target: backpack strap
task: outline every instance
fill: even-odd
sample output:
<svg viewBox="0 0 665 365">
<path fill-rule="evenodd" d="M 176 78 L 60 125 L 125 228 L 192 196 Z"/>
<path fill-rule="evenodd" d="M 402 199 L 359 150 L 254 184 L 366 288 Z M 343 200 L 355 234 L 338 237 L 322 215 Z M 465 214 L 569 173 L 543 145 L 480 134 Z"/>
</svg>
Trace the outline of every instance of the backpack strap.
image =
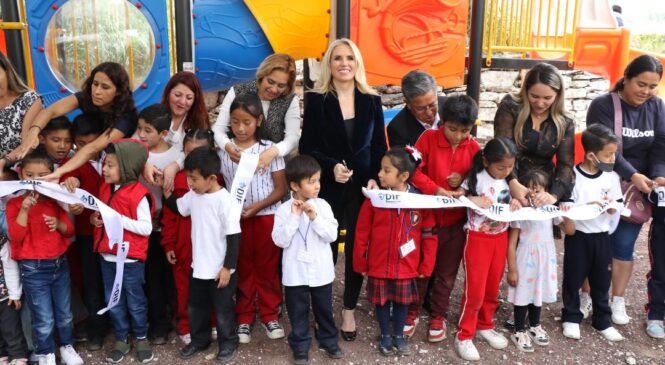
<svg viewBox="0 0 665 365">
<path fill-rule="evenodd" d="M 623 148 L 622 139 L 622 110 L 621 105 L 620 98 L 617 92 L 613 92 L 609 95 L 611 95 L 613 103 L 614 111 L 614 131 L 619 141 L 618 148 L 619 152 L 622 152 Z"/>
</svg>

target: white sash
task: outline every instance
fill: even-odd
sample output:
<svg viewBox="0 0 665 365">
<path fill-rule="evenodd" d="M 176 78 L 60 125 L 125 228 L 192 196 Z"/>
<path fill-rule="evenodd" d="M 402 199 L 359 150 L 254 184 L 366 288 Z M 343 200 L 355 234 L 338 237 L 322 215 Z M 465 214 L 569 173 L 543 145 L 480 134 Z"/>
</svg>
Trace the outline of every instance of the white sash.
<svg viewBox="0 0 665 365">
<path fill-rule="evenodd" d="M 656 187 L 655 191 L 657 195 L 657 206 L 660 207 L 665 207 L 665 187 L 662 186 L 657 188 Z"/>
<path fill-rule="evenodd" d="M 231 187 L 230 192 L 232 199 L 231 209 L 229 215 L 229 221 L 233 223 L 229 226 L 233 226 L 239 222 L 241 216 L 243 205 L 247 192 L 249 186 L 254 176 L 259 160 L 259 154 L 242 153 Z"/>
<path fill-rule="evenodd" d="M 564 213 L 559 207 L 551 205 L 538 208 L 525 207 L 515 211 L 510 211 L 508 204 L 495 203 L 489 209 L 482 209 L 463 196 L 457 199 L 440 196 L 423 195 L 405 192 L 382 190 L 369 190 L 363 187 L 363 193 L 371 202 L 373 206 L 380 208 L 409 208 L 422 209 L 455 208 L 463 207 L 473 209 L 493 220 L 504 222 L 530 220 L 547 220 L 558 217 L 565 217 L 575 220 L 587 220 L 595 218 L 610 208 L 614 208 L 620 212 L 623 207 L 621 203 L 614 201 L 605 203 L 602 207 L 596 204 L 589 204 L 574 206 Z"/>
</svg>

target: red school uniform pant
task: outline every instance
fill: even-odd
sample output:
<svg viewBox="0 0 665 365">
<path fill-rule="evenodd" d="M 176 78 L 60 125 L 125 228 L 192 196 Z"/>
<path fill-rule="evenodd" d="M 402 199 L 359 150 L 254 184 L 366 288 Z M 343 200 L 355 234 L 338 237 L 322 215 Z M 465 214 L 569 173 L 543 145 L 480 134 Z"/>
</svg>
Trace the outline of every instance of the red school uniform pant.
<svg viewBox="0 0 665 365">
<path fill-rule="evenodd" d="M 493 317 L 498 306 L 498 297 L 499 287 L 504 271 L 506 259 L 508 235 L 507 231 L 494 235 L 470 231 L 467 234 L 467 241 L 463 255 L 463 262 L 465 269 L 465 275 L 464 290 L 461 302 L 461 310 L 457 337 L 460 341 L 473 339 L 477 329 L 483 330 L 495 328 Z"/>
<path fill-rule="evenodd" d="M 236 304 L 237 323 L 242 324 L 254 324 L 255 312 L 255 301 L 258 302 L 258 308 L 261 322 L 266 323 L 278 319 L 278 307 L 282 300 L 281 286 L 279 272 L 280 248 L 275 245 L 271 237 L 274 220 L 274 214 L 241 219 L 241 239 L 237 266 L 238 280 Z"/>
<path fill-rule="evenodd" d="M 175 248 L 176 262 L 172 267 L 177 295 L 177 317 L 178 321 L 177 325 L 179 334 L 184 335 L 190 333 L 188 310 L 189 286 L 189 282 L 192 270 L 192 248 L 190 242 L 176 242 Z"/>
</svg>

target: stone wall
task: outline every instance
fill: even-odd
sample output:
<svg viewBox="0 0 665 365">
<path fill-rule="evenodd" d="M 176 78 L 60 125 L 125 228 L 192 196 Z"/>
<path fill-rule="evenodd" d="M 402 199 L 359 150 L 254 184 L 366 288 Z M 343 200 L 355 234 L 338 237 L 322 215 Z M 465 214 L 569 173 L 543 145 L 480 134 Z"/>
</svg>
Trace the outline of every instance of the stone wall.
<svg viewBox="0 0 665 365">
<path fill-rule="evenodd" d="M 479 138 L 491 138 L 491 125 L 499 103 L 507 93 L 517 92 L 521 84 L 521 80 L 525 72 L 515 71 L 483 70 L 481 77 L 481 89 L 479 105 L 479 118 L 484 122 L 479 131 Z M 610 86 L 609 81 L 601 77 L 582 71 L 562 71 L 565 87 L 566 107 L 576 122 L 576 130 L 581 130 L 585 128 L 586 112 L 591 101 L 596 97 L 608 91 Z M 383 104 L 386 109 L 404 107 L 404 101 L 400 85 L 384 85 L 376 87 L 381 96 Z M 223 100 L 226 92 L 205 93 L 205 101 L 213 122 L 218 114 L 219 106 Z M 448 95 L 466 92 L 466 86 L 454 89 L 439 90 L 439 92 Z M 301 75 L 299 75 L 296 85 L 296 92 L 302 100 L 303 92 Z"/>
</svg>

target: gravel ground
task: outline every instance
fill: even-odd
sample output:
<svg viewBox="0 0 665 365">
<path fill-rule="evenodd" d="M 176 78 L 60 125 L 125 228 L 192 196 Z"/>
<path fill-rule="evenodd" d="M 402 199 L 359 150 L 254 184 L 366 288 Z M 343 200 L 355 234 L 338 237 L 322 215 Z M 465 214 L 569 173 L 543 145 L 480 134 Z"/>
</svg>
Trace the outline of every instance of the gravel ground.
<svg viewBox="0 0 665 365">
<path fill-rule="evenodd" d="M 646 298 L 646 283 L 645 276 L 649 267 L 648 259 L 647 230 L 645 225 L 636 246 L 636 268 L 626 296 L 628 314 L 633 318 L 630 324 L 617 327 L 626 339 L 619 343 L 609 343 L 590 326 L 590 320 L 585 320 L 582 326 L 582 339 L 578 341 L 564 338 L 560 329 L 561 301 L 544 307 L 542 313 L 542 326 L 550 333 L 551 343 L 546 347 L 538 347 L 534 353 L 527 354 L 519 352 L 512 343 L 504 350 L 495 350 L 479 340 L 475 341 L 481 356 L 481 364 L 661 364 L 665 364 L 665 341 L 652 339 L 645 334 L 644 327 L 645 314 L 643 308 Z M 413 364 L 464 363 L 453 350 L 453 339 L 459 314 L 462 280 L 461 274 L 452 299 L 453 307 L 447 339 L 440 344 L 431 344 L 426 341 L 426 317 L 421 318 L 420 324 L 410 342 L 413 352 L 413 356 L 385 358 L 378 353 L 377 346 L 378 324 L 374 319 L 373 309 L 362 294 L 356 316 L 358 325 L 358 337 L 355 342 L 340 341 L 340 346 L 345 353 L 345 358 L 341 360 L 329 360 L 313 340 L 310 362 L 314 364 Z M 241 345 L 232 364 L 268 364 L 275 365 L 291 363 L 291 352 L 285 339 L 279 340 L 269 340 L 260 326 L 255 326 L 251 344 Z M 213 364 L 216 349 L 212 348 L 188 361 L 179 360 L 178 349 L 183 345 L 174 338 L 169 344 L 155 347 L 155 364 Z M 512 316 L 512 307 L 502 299 L 496 316 L 499 329 L 508 337 L 510 332 L 503 327 L 503 323 Z M 334 289 L 334 302 L 335 314 L 339 321 L 343 288 L 343 281 L 337 280 Z M 87 364 L 105 364 L 103 352 L 88 353 L 82 348 L 81 354 Z M 563 256 L 563 241 L 557 241 L 560 269 Z M 340 257 L 337 268 L 337 277 L 342 278 L 344 260 Z M 135 353 L 131 352 L 122 363 L 137 363 Z M 505 297 L 507 283 L 503 282 L 501 296 Z M 282 321 L 288 333 L 288 319 L 284 315 Z M 109 335 L 105 348 L 109 348 L 113 345 Z"/>
</svg>

